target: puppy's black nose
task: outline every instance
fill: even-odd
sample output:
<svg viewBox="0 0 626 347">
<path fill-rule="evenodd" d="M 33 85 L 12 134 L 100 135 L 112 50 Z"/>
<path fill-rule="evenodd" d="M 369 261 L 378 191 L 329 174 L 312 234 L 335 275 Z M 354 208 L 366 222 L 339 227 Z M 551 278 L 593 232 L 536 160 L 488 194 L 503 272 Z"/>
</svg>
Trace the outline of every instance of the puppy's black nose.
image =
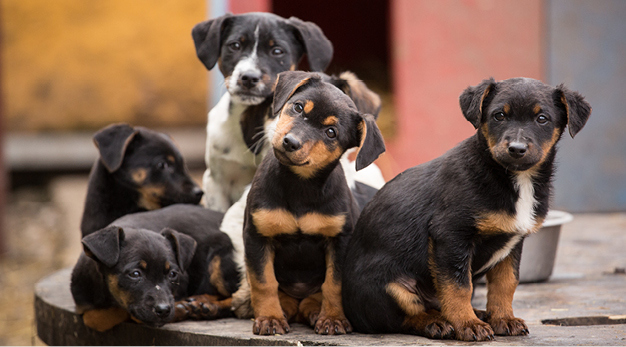
<svg viewBox="0 0 626 347">
<path fill-rule="evenodd" d="M 292 152 L 297 150 L 301 148 L 303 146 L 302 145 L 299 140 L 292 135 L 291 134 L 287 134 L 283 139 L 283 148 L 288 152 Z"/>
<path fill-rule="evenodd" d="M 168 304 L 157 304 L 154 308 L 154 310 L 157 316 L 160 317 L 165 317 L 169 315 L 171 311 L 171 306 Z"/>
<path fill-rule="evenodd" d="M 526 153 L 528 148 L 526 144 L 518 142 L 512 142 L 509 144 L 508 151 L 510 156 L 516 159 L 522 158 Z"/>
<path fill-rule="evenodd" d="M 255 87 L 259 82 L 261 78 L 261 73 L 252 71 L 251 72 L 247 72 L 243 74 L 240 78 L 242 85 L 246 88 L 251 89 Z"/>
<path fill-rule="evenodd" d="M 201 198 L 204 193 L 201 188 L 196 186 L 196 187 L 193 188 L 191 193 L 197 198 Z"/>
</svg>

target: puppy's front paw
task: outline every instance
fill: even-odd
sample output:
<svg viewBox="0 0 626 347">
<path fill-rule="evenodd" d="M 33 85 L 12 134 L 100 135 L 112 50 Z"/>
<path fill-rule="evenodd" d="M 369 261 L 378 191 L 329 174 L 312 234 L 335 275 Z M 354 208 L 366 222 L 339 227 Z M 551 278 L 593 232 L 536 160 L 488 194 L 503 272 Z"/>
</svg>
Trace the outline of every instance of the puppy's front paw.
<svg viewBox="0 0 626 347">
<path fill-rule="evenodd" d="M 528 328 L 523 319 L 512 317 L 507 317 L 505 318 L 497 318 L 489 319 L 489 323 L 496 335 L 511 336 L 522 336 L 530 334 Z"/>
<path fill-rule="evenodd" d="M 347 334 L 352 332 L 352 327 L 348 320 L 344 317 L 335 317 L 319 316 L 315 324 L 315 331 L 317 334 L 328 335 L 336 335 Z"/>
<path fill-rule="evenodd" d="M 285 334 L 291 330 L 287 321 L 284 317 L 279 318 L 275 317 L 270 317 L 262 316 L 256 318 L 253 325 L 253 333 L 259 335 L 266 335 Z"/>
<path fill-rule="evenodd" d="M 494 340 L 494 333 L 490 325 L 481 321 L 477 319 L 475 319 L 455 327 L 456 339 L 464 341 L 479 341 Z"/>
</svg>

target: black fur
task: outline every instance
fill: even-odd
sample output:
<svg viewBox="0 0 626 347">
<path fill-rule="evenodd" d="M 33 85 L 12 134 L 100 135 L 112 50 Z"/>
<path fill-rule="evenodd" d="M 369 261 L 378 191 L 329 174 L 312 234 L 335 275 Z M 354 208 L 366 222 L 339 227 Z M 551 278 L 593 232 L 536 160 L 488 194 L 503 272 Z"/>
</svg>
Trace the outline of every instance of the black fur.
<svg viewBox="0 0 626 347">
<path fill-rule="evenodd" d="M 81 231 L 84 236 L 103 228 L 116 219 L 126 214 L 154 209 L 177 203 L 199 204 L 203 192 L 190 177 L 183 158 L 169 136 L 141 127 L 132 127 L 126 124 L 114 124 L 99 130 L 94 136 L 94 142 L 99 151 L 100 156 L 93 165 L 90 175 L 87 194 L 81 224 Z M 136 178 L 143 178 L 140 182 Z"/>
<path fill-rule="evenodd" d="M 174 316 L 174 298 L 179 298 L 185 295 L 188 278 L 186 272 L 189 261 L 195 250 L 196 243 L 192 238 L 167 228 L 159 233 L 143 229 L 127 228 L 109 226 L 83 238 L 84 253 L 80 257 L 72 273 L 71 291 L 79 313 L 121 306 L 133 318 L 151 326 L 160 326 L 172 320 Z M 144 268 L 140 265 L 143 260 L 148 266 Z M 99 330 L 96 325 L 91 327 Z"/>
<path fill-rule="evenodd" d="M 155 326 L 189 317 L 187 301 L 174 307 L 174 302 L 200 295 L 210 295 L 219 300 L 227 298 L 238 289 L 239 275 L 233 259 L 233 246 L 227 235 L 218 230 L 224 214 L 193 205 L 176 204 L 158 210 L 131 214 L 116 220 L 109 226 L 83 238 L 84 251 L 76 265 L 72 275 L 71 290 L 75 301 L 81 312 L 112 307 L 120 307 L 128 311 L 131 316 L 144 323 Z M 109 275 L 118 276 L 119 286 L 131 298 L 128 305 L 111 293 Z M 191 314 L 194 318 L 213 319 L 232 315 L 229 308 L 220 311 L 206 312 L 197 315 Z M 162 271 L 166 260 L 177 273 L 175 280 L 168 279 L 169 271 Z M 169 307 L 168 315 L 156 316 L 154 307 L 159 304 Z M 138 271 L 142 274 L 138 280 L 128 276 L 132 271 Z M 215 274 L 211 262 L 218 260 L 219 269 Z M 139 261 L 144 261 L 148 268 L 138 268 Z M 154 291 L 156 284 L 161 288 Z"/>
<path fill-rule="evenodd" d="M 382 138 L 372 116 L 360 114 L 351 100 L 339 89 L 323 80 L 322 75 L 302 72 L 286 72 L 279 75 L 273 106 L 274 114 L 280 117 L 272 143 L 274 150 L 265 157 L 255 174 L 248 197 L 244 225 L 245 254 L 248 278 L 263 281 L 265 263 L 269 261 L 266 252 L 270 251 L 274 262 L 273 271 L 281 291 L 297 300 L 301 300 L 320 291 L 322 284 L 333 280 L 326 277 L 327 256 L 331 253 L 332 265 L 337 276 L 341 273 L 341 258 L 358 213 L 359 209 L 348 187 L 339 159 L 347 149 L 362 145 L 359 155 L 364 166 L 368 165 L 385 150 Z M 260 211 L 284 211 L 296 220 L 312 213 L 324 216 L 345 216 L 344 222 L 330 236 L 319 230 L 304 232 L 305 224 L 288 231 L 269 235 L 262 231 L 255 216 Z M 316 326 L 316 332 L 329 334 L 350 332 L 349 322 L 331 322 L 320 314 L 319 319 L 306 322 Z M 288 331 L 287 321 L 280 317 L 269 317 L 281 321 L 280 325 L 265 329 L 265 312 L 255 312 L 256 319 L 253 331 L 258 334 L 268 334 Z M 328 123 L 329 115 L 334 117 L 333 124 Z M 342 312 L 341 317 L 330 317 L 339 320 L 345 320 Z"/>
<path fill-rule="evenodd" d="M 480 270 L 512 237 L 521 237 L 509 253 L 510 264 L 517 279 L 523 238 L 530 230 L 496 230 L 482 231 L 481 217 L 491 212 L 517 218 L 516 203 L 521 194 L 516 182 L 518 175 L 529 175 L 534 193 L 533 217 L 539 224 L 548 211 L 556 143 L 568 124 L 572 136 L 582 128 L 592 110 L 579 94 L 568 91 L 562 86 L 554 88 L 535 80 L 517 78 L 499 82 L 489 79 L 474 87 L 468 87 L 459 98 L 464 117 L 478 129 L 477 133 L 438 158 L 405 171 L 386 184 L 364 209 L 357 223 L 346 254 L 343 282 L 343 301 L 346 314 L 357 331 L 368 333 L 414 333 L 434 338 L 453 337 L 464 340 L 491 339 L 492 334 L 528 334 L 523 322 L 511 316 L 504 319 L 509 325 L 502 328 L 502 322 L 487 320 L 492 327 L 479 327 L 476 318 L 470 325 L 462 325 L 454 315 L 447 316 L 442 311 L 443 319 L 422 329 L 413 329 L 404 322 L 411 317 L 388 293 L 387 284 L 400 283 L 406 290 L 407 296 L 422 304 L 425 311 L 442 309 L 441 295 L 435 282 L 452 283 L 459 288 L 471 289 L 472 279 L 482 275 L 501 262 Z M 517 147 L 526 151 L 522 157 L 514 156 Z M 564 94 L 567 106 L 560 100 Z M 463 305 L 471 305 L 468 299 Z"/>
</svg>

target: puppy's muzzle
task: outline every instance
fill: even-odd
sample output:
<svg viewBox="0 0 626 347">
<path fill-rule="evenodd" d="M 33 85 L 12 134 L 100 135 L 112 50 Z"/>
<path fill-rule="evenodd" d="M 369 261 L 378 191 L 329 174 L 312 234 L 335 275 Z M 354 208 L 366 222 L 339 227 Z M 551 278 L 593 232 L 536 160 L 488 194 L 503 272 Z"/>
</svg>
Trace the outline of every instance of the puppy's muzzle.
<svg viewBox="0 0 626 347">
<path fill-rule="evenodd" d="M 287 152 L 293 152 L 298 150 L 302 148 L 302 144 L 301 141 L 291 134 L 286 134 L 283 139 L 282 144 L 283 149 Z"/>
<path fill-rule="evenodd" d="M 261 80 L 261 76 L 262 77 L 260 72 L 252 71 L 248 71 L 241 75 L 239 79 L 239 84 L 243 87 L 249 90 L 254 88 L 258 85 Z"/>
<path fill-rule="evenodd" d="M 520 159 L 525 156 L 528 150 L 528 145 L 524 143 L 516 141 L 514 141 L 509 143 L 508 149 L 508 153 L 512 158 L 516 159 Z"/>
</svg>

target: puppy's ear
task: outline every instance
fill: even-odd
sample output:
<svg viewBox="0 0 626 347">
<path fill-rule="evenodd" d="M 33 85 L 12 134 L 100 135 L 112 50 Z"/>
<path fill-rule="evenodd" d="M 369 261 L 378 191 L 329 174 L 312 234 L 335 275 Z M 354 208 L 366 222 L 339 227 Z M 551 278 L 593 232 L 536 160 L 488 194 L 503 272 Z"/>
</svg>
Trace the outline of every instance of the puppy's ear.
<svg viewBox="0 0 626 347">
<path fill-rule="evenodd" d="M 131 141 L 138 132 L 139 131 L 127 124 L 113 124 L 99 131 L 94 135 L 93 140 L 100 153 L 100 159 L 109 172 L 114 172 L 121 166 L 126 150 Z"/>
<path fill-rule="evenodd" d="M 96 261 L 101 263 L 110 268 L 116 265 L 118 261 L 120 253 L 120 244 L 124 239 L 124 232 L 122 228 L 114 226 L 108 226 L 84 237 L 82 240 L 83 249 L 86 255 Z"/>
<path fill-rule="evenodd" d="M 277 116 L 286 103 L 298 89 L 308 84 L 321 81 L 321 76 L 318 74 L 300 71 L 289 71 L 278 74 L 276 83 L 272 107 L 274 115 Z"/>
<path fill-rule="evenodd" d="M 460 104 L 463 114 L 468 121 L 477 129 L 480 125 L 482 119 L 482 115 L 485 99 L 494 91 L 496 84 L 495 80 L 493 78 L 489 78 L 482 81 L 479 85 L 466 88 L 460 97 Z"/>
<path fill-rule="evenodd" d="M 557 86 L 554 93 L 555 104 L 558 106 L 563 108 L 567 118 L 567 123 L 570 135 L 573 138 L 585 125 L 592 111 L 590 104 L 585 101 L 583 96 L 577 92 L 571 91 L 562 84 Z"/>
<path fill-rule="evenodd" d="M 381 133 L 373 116 L 369 114 L 361 115 L 361 120 L 357 128 L 360 140 L 360 144 L 357 150 L 356 163 L 356 170 L 358 171 L 366 167 L 376 160 L 379 156 L 381 154 L 385 152 L 385 144 Z"/>
<path fill-rule="evenodd" d="M 340 74 L 339 78 L 334 76 L 330 77 L 328 82 L 340 89 L 352 99 L 360 113 L 373 115 L 376 120 L 381 108 L 381 100 L 378 94 L 375 93 L 367 87 L 365 83 L 359 79 L 354 73 L 347 71 Z"/>
<path fill-rule="evenodd" d="M 226 20 L 234 16 L 229 13 L 222 16 L 196 24 L 192 30 L 192 36 L 198 57 L 208 70 L 211 70 L 217 62 L 220 55 L 221 47 L 221 35 L 223 26 L 229 21 Z"/>
<path fill-rule="evenodd" d="M 295 29 L 296 36 L 303 46 L 307 55 L 309 64 L 311 71 L 324 71 L 332 59 L 333 53 L 333 47 L 331 42 L 326 37 L 318 26 L 311 22 L 305 22 L 296 17 L 291 17 L 285 21 Z"/>
<path fill-rule="evenodd" d="M 168 228 L 164 228 L 160 233 L 169 241 L 175 253 L 177 260 L 178 266 L 182 269 L 187 269 L 190 265 L 193 257 L 195 253 L 197 244 L 195 240 L 191 237 L 187 235 L 178 232 L 172 229 Z"/>
</svg>

